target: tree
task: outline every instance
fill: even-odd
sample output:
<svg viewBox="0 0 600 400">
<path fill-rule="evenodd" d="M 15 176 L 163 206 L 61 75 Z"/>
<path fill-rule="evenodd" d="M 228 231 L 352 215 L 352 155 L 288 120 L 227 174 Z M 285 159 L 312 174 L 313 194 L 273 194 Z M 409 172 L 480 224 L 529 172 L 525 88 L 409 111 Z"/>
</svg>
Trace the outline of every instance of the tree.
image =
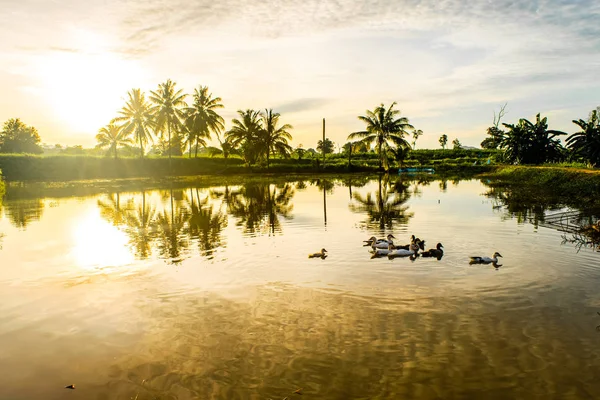
<svg viewBox="0 0 600 400">
<path fill-rule="evenodd" d="M 212 93 L 209 93 L 207 86 L 199 86 L 199 88 L 195 89 L 193 97 L 194 101 L 192 106 L 185 109 L 185 116 L 187 135 L 187 141 L 189 145 L 189 157 L 191 158 L 192 143 L 195 144 L 195 156 L 197 157 L 199 143 L 206 147 L 206 139 L 211 139 L 211 132 L 215 132 L 220 142 L 219 134 L 224 128 L 224 119 L 215 110 L 219 108 L 223 108 L 222 99 L 219 97 L 212 97 Z"/>
<path fill-rule="evenodd" d="M 302 157 L 305 155 L 306 151 L 303 147 L 302 143 L 301 145 L 300 143 L 297 148 L 294 151 L 298 158 L 298 160 L 302 160 Z"/>
<path fill-rule="evenodd" d="M 366 110 L 366 116 L 357 117 L 367 125 L 366 130 L 352 133 L 348 137 L 349 140 L 359 139 L 366 144 L 375 143 L 375 147 L 376 151 L 379 156 L 379 168 L 381 169 L 385 166 L 386 170 L 389 167 L 387 154 L 390 149 L 396 147 L 410 147 L 409 143 L 403 137 L 408 134 L 406 129 L 414 129 L 406 117 L 399 117 L 400 111 L 392 108 L 397 104 L 394 101 L 387 110 L 383 103 L 372 111 Z"/>
<path fill-rule="evenodd" d="M 234 148 L 239 149 L 246 163 L 250 165 L 255 163 L 260 154 L 259 141 L 261 136 L 262 126 L 262 119 L 259 111 L 249 109 L 245 111 L 237 110 L 240 118 L 232 120 L 233 127 L 225 134 L 225 138 Z"/>
<path fill-rule="evenodd" d="M 183 108 L 187 106 L 184 100 L 186 96 L 181 89 L 177 90 L 175 88 L 176 83 L 168 79 L 167 81 L 159 85 L 157 91 L 151 91 L 149 99 L 153 104 L 151 111 L 155 120 L 155 130 L 162 136 L 166 128 L 168 135 L 168 151 L 169 161 L 171 158 L 171 131 L 173 129 L 177 132 L 181 131 L 182 123 L 184 117 Z"/>
<path fill-rule="evenodd" d="M 499 126 L 501 119 L 506 113 L 505 108 L 506 110 L 507 102 L 499 110 L 498 114 L 494 111 L 493 125 L 487 129 L 487 134 L 489 137 L 485 138 L 480 144 L 482 148 L 487 149 L 496 149 L 499 147 L 505 132 L 499 128 Z"/>
<path fill-rule="evenodd" d="M 462 147 L 462 146 L 458 138 L 455 138 L 452 142 L 453 145 L 453 149 L 461 149 Z"/>
<path fill-rule="evenodd" d="M 41 140 L 36 128 L 32 126 L 28 126 L 18 118 L 16 119 L 10 119 L 5 122 L 2 131 L 0 134 L 0 153 L 28 153 L 39 154 L 44 152 L 39 144 Z"/>
<path fill-rule="evenodd" d="M 329 138 L 325 138 L 325 141 L 321 140 L 318 141 L 316 149 L 322 153 L 320 154 L 329 154 L 333 153 L 334 149 L 334 144 Z"/>
<path fill-rule="evenodd" d="M 267 170 L 269 167 L 270 154 L 278 154 L 287 158 L 292 151 L 292 147 L 288 144 L 288 140 L 292 140 L 292 137 L 288 130 L 293 129 L 292 125 L 286 124 L 278 127 L 280 115 L 279 113 L 274 113 L 272 109 L 265 109 L 264 113 L 261 114 L 262 122 L 262 128 L 260 136 L 260 145 L 262 152 L 266 157 Z"/>
<path fill-rule="evenodd" d="M 416 147 L 416 141 L 417 141 L 419 137 L 423 135 L 423 131 L 421 130 L 413 130 L 412 136 L 413 138 L 412 148 L 415 149 Z"/>
<path fill-rule="evenodd" d="M 108 147 L 107 154 L 113 153 L 116 160 L 117 158 L 117 148 L 119 147 L 126 146 L 132 144 L 131 138 L 127 136 L 122 128 L 112 122 L 106 126 L 101 128 L 96 136 L 96 140 L 98 141 L 97 148 L 104 148 Z"/>
<path fill-rule="evenodd" d="M 114 122 L 122 122 L 121 128 L 125 136 L 133 134 L 135 141 L 139 143 L 140 147 L 140 155 L 142 159 L 144 155 L 144 145 L 147 144 L 149 139 L 152 140 L 151 130 L 154 124 L 150 108 L 150 104 L 146 101 L 144 93 L 139 89 L 132 89 L 128 94 L 128 99 L 125 106 L 119 112 L 120 116 L 114 119 Z"/>
<path fill-rule="evenodd" d="M 448 138 L 446 134 L 444 134 L 439 138 L 439 142 L 444 150 L 447 144 Z"/>
<path fill-rule="evenodd" d="M 582 119 L 572 121 L 582 129 L 566 138 L 566 144 L 573 152 L 589 162 L 591 166 L 596 167 L 600 166 L 600 112 L 596 109 L 591 112 L 587 122 Z"/>
<path fill-rule="evenodd" d="M 505 150 L 505 159 L 513 163 L 534 164 L 556 161 L 562 157 L 564 148 L 556 137 L 562 135 L 567 135 L 563 132 L 554 130 L 549 130 L 546 117 L 542 118 L 537 113 L 535 124 L 526 119 L 520 119 L 517 124 L 502 124 L 508 129 L 499 146 Z"/>
</svg>

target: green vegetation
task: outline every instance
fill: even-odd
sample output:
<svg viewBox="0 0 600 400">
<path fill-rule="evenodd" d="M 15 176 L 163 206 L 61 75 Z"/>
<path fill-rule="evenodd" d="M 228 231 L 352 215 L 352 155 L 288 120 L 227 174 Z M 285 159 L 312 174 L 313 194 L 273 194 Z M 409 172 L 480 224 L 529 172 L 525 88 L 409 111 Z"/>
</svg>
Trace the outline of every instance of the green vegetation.
<svg viewBox="0 0 600 400">
<path fill-rule="evenodd" d="M 548 129 L 548 121 L 546 117 L 542 118 L 538 112 L 535 123 L 531 122 L 523 117 L 515 124 L 502 123 L 506 130 L 499 129 L 500 120 L 504 115 L 505 104 L 499 112 L 498 116 L 494 115 L 494 125 L 488 128 L 487 132 L 488 136 L 481 144 L 482 148 L 491 149 L 498 148 L 504 150 L 504 161 L 513 164 L 523 164 L 538 165 L 546 163 L 567 162 L 581 162 L 593 167 L 600 165 L 600 108 L 591 111 L 587 120 L 572 120 L 581 129 L 565 139 L 566 147 L 562 143 L 558 137 L 568 134 L 561 131 Z"/>
<path fill-rule="evenodd" d="M 488 179 L 493 187 L 509 187 L 517 191 L 521 189 L 526 192 L 522 197 L 537 199 L 544 198 L 551 198 L 553 203 L 557 205 L 568 205 L 580 208 L 600 207 L 600 171 L 574 168 L 538 166 L 510 166 L 499 168 L 492 172 L 482 175 L 482 177 Z"/>
<path fill-rule="evenodd" d="M 170 170 L 168 157 L 158 156 L 149 156 L 142 159 L 135 157 L 111 157 L 84 155 L 48 155 L 0 154 L 0 167 L 8 181 L 30 180 L 49 180 L 58 181 L 90 179 L 109 179 L 147 177 L 187 176 L 196 175 L 272 173 L 375 172 L 379 170 L 380 157 L 374 152 L 353 152 L 349 164 L 347 153 L 327 154 L 326 159 L 326 168 L 319 164 L 320 157 L 315 157 L 307 150 L 303 158 L 288 158 L 280 156 L 271 159 L 268 170 L 265 162 L 247 167 L 244 160 L 237 156 L 224 156 L 188 158 L 187 156 L 173 156 Z M 433 167 L 440 172 L 478 173 L 488 171 L 494 166 L 501 153 L 496 150 L 427 150 L 410 151 L 404 161 L 404 166 Z"/>
</svg>

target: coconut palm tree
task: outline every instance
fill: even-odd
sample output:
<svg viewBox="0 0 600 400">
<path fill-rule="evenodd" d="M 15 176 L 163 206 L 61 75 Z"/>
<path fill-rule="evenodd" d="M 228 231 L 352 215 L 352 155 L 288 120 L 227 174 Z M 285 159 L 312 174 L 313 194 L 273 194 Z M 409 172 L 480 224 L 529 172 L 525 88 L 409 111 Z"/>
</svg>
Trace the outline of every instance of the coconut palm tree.
<svg viewBox="0 0 600 400">
<path fill-rule="evenodd" d="M 280 155 L 285 157 L 289 156 L 293 149 L 287 142 L 292 139 L 292 135 L 287 131 L 294 128 L 288 123 L 278 127 L 280 115 L 279 113 L 274 113 L 272 109 L 265 109 L 264 113 L 261 114 L 262 122 L 263 120 L 260 144 L 263 153 L 265 154 L 266 158 L 267 170 L 269 167 L 269 161 L 271 153 Z"/>
<path fill-rule="evenodd" d="M 132 89 L 128 94 L 128 99 L 125 105 L 119 112 L 119 116 L 112 121 L 121 124 L 122 133 L 126 136 L 133 134 L 135 141 L 139 143 L 141 151 L 141 158 L 143 158 L 144 152 L 144 145 L 147 144 L 148 140 L 152 140 L 151 130 L 155 126 L 150 108 L 150 104 L 146 101 L 144 93 L 139 89 Z"/>
<path fill-rule="evenodd" d="M 183 108 L 187 106 L 184 100 L 187 95 L 183 93 L 182 89 L 175 90 L 176 83 L 168 79 L 167 81 L 159 85 L 157 91 L 151 91 L 149 99 L 153 103 L 152 112 L 154 116 L 156 125 L 155 126 L 157 132 L 163 135 L 166 128 L 168 136 L 168 155 L 170 161 L 172 152 L 171 143 L 171 134 L 173 128 L 177 132 L 181 130 L 184 115 Z"/>
<path fill-rule="evenodd" d="M 375 143 L 375 147 L 376 151 L 379 156 L 379 165 L 380 169 L 384 167 L 389 168 L 387 154 L 390 149 L 396 147 L 409 147 L 411 146 L 403 136 L 408 135 L 407 129 L 414 129 L 406 117 L 399 117 L 400 111 L 392 109 L 396 105 L 395 101 L 390 107 L 386 109 L 383 103 L 372 111 L 366 110 L 366 116 L 357 117 L 367 125 L 366 130 L 352 133 L 348 136 L 348 140 L 360 139 L 366 144 Z"/>
<path fill-rule="evenodd" d="M 117 125 L 113 122 L 112 122 L 106 126 L 101 128 L 96 136 L 98 143 L 96 147 L 100 148 L 104 148 L 108 147 L 108 153 L 113 153 L 116 160 L 117 158 L 117 148 L 119 147 L 126 146 L 132 144 L 132 140 L 131 139 L 122 128 L 123 127 Z"/>
<path fill-rule="evenodd" d="M 581 119 L 572 121 L 582 129 L 579 131 L 569 136 L 566 140 L 567 146 L 575 153 L 581 156 L 594 167 L 600 166 L 600 116 L 597 110 L 593 110 L 590 114 L 588 121 Z"/>
<path fill-rule="evenodd" d="M 222 99 L 219 97 L 212 97 L 212 93 L 209 93 L 207 86 L 199 86 L 194 92 L 193 98 L 194 100 L 193 104 L 185 109 L 185 118 L 188 135 L 187 141 L 189 145 L 189 156 L 191 159 L 191 153 L 192 145 L 195 141 L 195 155 L 197 158 L 198 148 L 199 144 L 207 145 L 205 139 L 211 139 L 211 131 L 218 135 L 224 128 L 224 120 L 215 110 L 219 108 L 223 108 Z"/>
<path fill-rule="evenodd" d="M 238 109 L 239 119 L 232 119 L 232 127 L 225 135 L 225 140 L 229 142 L 235 149 L 240 149 L 245 162 L 253 165 L 260 154 L 260 147 L 259 147 L 262 131 L 262 121 L 260 112 L 250 109 L 244 111 Z"/>
</svg>

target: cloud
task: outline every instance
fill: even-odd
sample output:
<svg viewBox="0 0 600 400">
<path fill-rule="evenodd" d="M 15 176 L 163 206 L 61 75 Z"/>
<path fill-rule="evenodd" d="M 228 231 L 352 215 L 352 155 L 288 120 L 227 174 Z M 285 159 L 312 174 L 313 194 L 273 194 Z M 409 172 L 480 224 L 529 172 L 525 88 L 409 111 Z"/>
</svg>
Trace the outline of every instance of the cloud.
<svg viewBox="0 0 600 400">
<path fill-rule="evenodd" d="M 297 113 L 305 111 L 309 111 L 321 108 L 326 105 L 332 103 L 333 99 L 321 98 L 304 98 L 282 104 L 275 107 L 274 106 L 274 110 L 281 113 Z"/>
</svg>

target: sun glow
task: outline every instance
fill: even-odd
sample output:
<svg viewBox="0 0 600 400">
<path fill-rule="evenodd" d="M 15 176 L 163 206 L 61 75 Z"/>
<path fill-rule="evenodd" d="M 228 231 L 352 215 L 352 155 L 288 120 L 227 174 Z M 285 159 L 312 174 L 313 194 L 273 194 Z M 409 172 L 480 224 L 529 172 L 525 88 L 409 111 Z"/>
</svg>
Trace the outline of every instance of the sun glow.
<svg viewBox="0 0 600 400">
<path fill-rule="evenodd" d="M 46 97 L 57 117 L 64 121 L 70 126 L 74 133 L 95 135 L 99 128 L 107 124 L 117 115 L 117 111 L 122 107 L 123 99 L 127 91 L 134 87 L 140 87 L 144 78 L 144 73 L 134 60 L 125 59 L 112 51 L 110 45 L 105 38 L 86 32 L 77 32 L 76 33 L 76 47 L 56 49 L 50 54 L 42 57 L 36 64 L 37 74 Z"/>
<path fill-rule="evenodd" d="M 96 210 L 91 210 L 88 214 L 79 220 L 72 230 L 73 244 L 71 255 L 77 265 L 83 268 L 97 268 L 121 266 L 133 262 L 134 258 L 127 247 L 128 240 L 126 235 L 101 217 Z"/>
</svg>

